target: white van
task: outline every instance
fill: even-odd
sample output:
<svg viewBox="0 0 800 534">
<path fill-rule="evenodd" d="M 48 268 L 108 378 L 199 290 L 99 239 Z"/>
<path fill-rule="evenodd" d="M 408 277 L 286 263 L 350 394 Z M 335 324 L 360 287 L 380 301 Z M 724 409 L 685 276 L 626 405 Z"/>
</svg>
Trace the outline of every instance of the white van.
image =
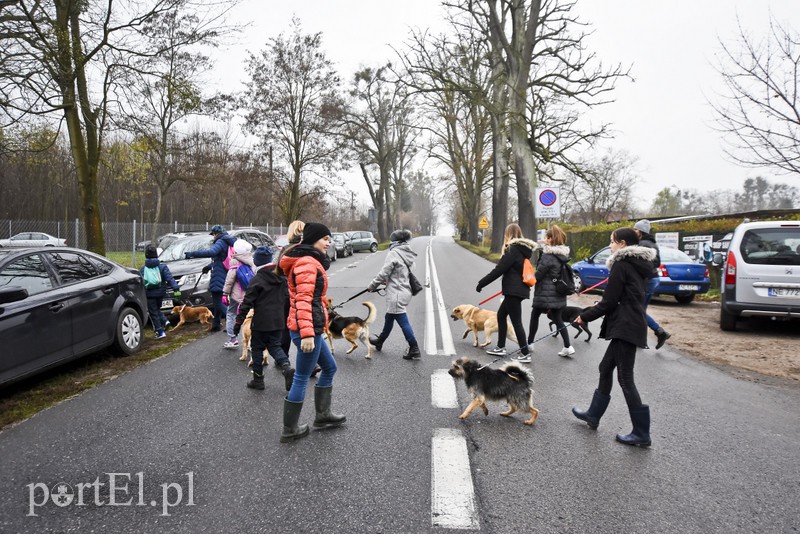
<svg viewBox="0 0 800 534">
<path fill-rule="evenodd" d="M 741 223 L 733 233 L 722 270 L 720 326 L 722 330 L 736 330 L 737 319 L 758 316 L 786 320 L 800 317 L 800 221 L 765 221 Z"/>
</svg>

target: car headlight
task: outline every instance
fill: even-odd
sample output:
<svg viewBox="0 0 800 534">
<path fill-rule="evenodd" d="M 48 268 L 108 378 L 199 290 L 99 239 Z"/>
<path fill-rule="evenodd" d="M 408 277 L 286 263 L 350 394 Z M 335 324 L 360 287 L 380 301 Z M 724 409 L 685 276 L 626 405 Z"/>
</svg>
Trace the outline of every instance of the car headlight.
<svg viewBox="0 0 800 534">
<path fill-rule="evenodd" d="M 178 280 L 178 284 L 180 285 L 182 289 L 185 288 L 191 289 L 197 285 L 205 284 L 206 286 L 210 280 L 211 272 L 203 274 L 201 273 L 193 273 L 185 275 Z"/>
</svg>

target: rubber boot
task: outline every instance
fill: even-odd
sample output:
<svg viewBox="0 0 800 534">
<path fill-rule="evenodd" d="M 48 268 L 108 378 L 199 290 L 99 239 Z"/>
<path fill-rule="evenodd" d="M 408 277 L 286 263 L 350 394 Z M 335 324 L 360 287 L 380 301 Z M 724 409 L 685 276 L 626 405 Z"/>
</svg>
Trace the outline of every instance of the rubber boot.
<svg viewBox="0 0 800 534">
<path fill-rule="evenodd" d="M 409 343 L 409 347 L 406 353 L 402 359 L 411 360 L 415 358 L 420 358 L 421 356 L 420 350 L 417 342 Z"/>
<path fill-rule="evenodd" d="M 369 342 L 377 351 L 381 351 L 385 339 L 378 335 L 371 335 L 369 338 Z"/>
<path fill-rule="evenodd" d="M 317 428 L 326 427 L 332 427 L 339 426 L 346 421 L 346 416 L 331 412 L 331 404 L 332 386 L 326 387 L 315 387 L 315 404 L 316 414 L 313 426 Z"/>
<path fill-rule="evenodd" d="M 264 374 L 259 374 L 254 371 L 252 379 L 246 384 L 248 388 L 260 390 L 265 390 L 264 379 Z"/>
<path fill-rule="evenodd" d="M 298 424 L 299 419 L 304 402 L 292 402 L 285 398 L 284 400 L 283 423 L 283 431 L 280 438 L 280 443 L 285 443 L 302 438 L 308 435 L 310 429 L 306 423 Z"/>
<path fill-rule="evenodd" d="M 285 382 L 285 388 L 287 392 L 291 389 L 295 372 L 295 369 L 290 367 L 282 371 Z"/>
<path fill-rule="evenodd" d="M 672 335 L 667 332 L 660 326 L 655 332 L 657 339 L 657 343 L 655 347 L 656 349 L 660 349 L 664 344 Z"/>
<path fill-rule="evenodd" d="M 581 411 L 574 407 L 571 409 L 574 416 L 586 422 L 590 428 L 595 429 L 599 426 L 599 422 L 606 410 L 610 402 L 610 395 L 605 395 L 596 389 L 593 396 L 591 404 L 588 410 L 584 411 Z"/>
<path fill-rule="evenodd" d="M 633 429 L 630 434 L 624 435 L 617 434 L 615 439 L 619 442 L 628 445 L 646 447 L 651 446 L 650 429 L 650 413 L 648 405 L 641 405 L 635 408 L 629 408 Z"/>
</svg>

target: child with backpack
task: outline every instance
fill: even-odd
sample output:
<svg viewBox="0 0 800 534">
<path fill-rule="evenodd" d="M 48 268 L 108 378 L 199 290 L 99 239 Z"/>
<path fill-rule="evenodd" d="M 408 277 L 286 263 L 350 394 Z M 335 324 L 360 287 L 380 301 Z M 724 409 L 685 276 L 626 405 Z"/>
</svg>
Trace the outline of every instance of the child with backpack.
<svg viewBox="0 0 800 534">
<path fill-rule="evenodd" d="M 145 264 L 139 271 L 145 285 L 149 316 L 156 334 L 157 339 L 166 338 L 165 330 L 167 320 L 161 309 L 161 305 L 166 293 L 166 287 L 169 286 L 174 292 L 174 297 L 181 297 L 180 287 L 174 278 L 168 266 L 159 260 L 156 245 L 148 244 L 145 249 Z"/>
<path fill-rule="evenodd" d="M 226 329 L 229 339 L 222 347 L 235 350 L 239 346 L 238 336 L 234 331 L 235 319 L 249 283 L 255 274 L 255 266 L 252 253 L 252 244 L 242 239 L 238 239 L 234 242 L 232 255 L 223 288 L 223 295 L 227 300 Z"/>
</svg>

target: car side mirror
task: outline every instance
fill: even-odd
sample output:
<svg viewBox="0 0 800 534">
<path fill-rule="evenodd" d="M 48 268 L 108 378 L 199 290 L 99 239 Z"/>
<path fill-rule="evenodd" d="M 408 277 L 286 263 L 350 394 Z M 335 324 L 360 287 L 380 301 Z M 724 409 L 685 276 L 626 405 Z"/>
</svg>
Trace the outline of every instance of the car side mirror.
<svg viewBox="0 0 800 534">
<path fill-rule="evenodd" d="M 15 302 L 26 299 L 28 297 L 28 293 L 27 289 L 21 287 L 15 286 L 11 286 L 7 287 L 3 287 L 0 291 L 0 304 L 3 304 Z"/>
<path fill-rule="evenodd" d="M 583 261 L 591 264 L 592 263 L 594 263 L 592 259 L 587 257 L 583 259 Z"/>
<path fill-rule="evenodd" d="M 719 252 L 713 254 L 712 261 L 712 265 L 719 267 L 723 264 L 724 260 L 723 259 L 723 254 Z"/>
</svg>

